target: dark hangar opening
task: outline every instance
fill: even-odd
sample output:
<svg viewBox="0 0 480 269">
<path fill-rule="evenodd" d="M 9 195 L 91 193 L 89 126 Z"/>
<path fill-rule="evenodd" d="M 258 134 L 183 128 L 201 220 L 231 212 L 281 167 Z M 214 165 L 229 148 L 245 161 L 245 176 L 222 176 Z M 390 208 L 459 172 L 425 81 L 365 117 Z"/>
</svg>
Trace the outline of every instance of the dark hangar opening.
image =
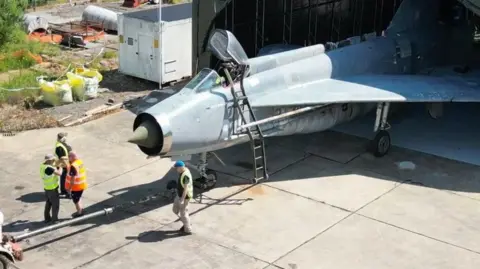
<svg viewBox="0 0 480 269">
<path fill-rule="evenodd" d="M 272 44 L 291 44 L 303 46 L 329 42 L 336 42 L 351 37 L 374 32 L 378 35 L 387 27 L 402 0 L 193 0 L 193 7 L 193 73 L 204 67 L 214 67 L 216 61 L 205 51 L 208 38 L 211 31 L 216 28 L 226 29 L 232 32 L 244 47 L 248 57 L 254 57 L 262 47 Z"/>
</svg>

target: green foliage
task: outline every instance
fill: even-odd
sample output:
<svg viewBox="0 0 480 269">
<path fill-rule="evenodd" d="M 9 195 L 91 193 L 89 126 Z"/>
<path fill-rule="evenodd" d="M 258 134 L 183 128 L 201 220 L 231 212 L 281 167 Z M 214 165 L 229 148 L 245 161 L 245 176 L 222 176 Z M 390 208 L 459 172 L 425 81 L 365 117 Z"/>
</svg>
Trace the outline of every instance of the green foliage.
<svg viewBox="0 0 480 269">
<path fill-rule="evenodd" d="M 103 58 L 106 59 L 118 58 L 117 57 L 117 52 L 115 51 L 105 51 L 104 55 L 103 53 Z"/>
<path fill-rule="evenodd" d="M 38 87 L 38 84 L 36 80 L 37 77 L 42 75 L 43 74 L 37 71 L 27 70 L 25 70 L 20 73 L 15 76 L 14 76 L 8 81 L 1 83 L 0 84 L 0 88 L 11 89 L 29 87 Z"/>
<path fill-rule="evenodd" d="M 13 104 L 21 102 L 23 100 L 30 98 L 36 99 L 41 93 L 40 89 L 37 88 L 38 84 L 36 78 L 42 74 L 39 72 L 27 70 L 11 78 L 10 80 L 0 84 L 0 105 L 3 103 L 8 103 Z M 4 89 L 10 89 L 29 88 L 32 87 L 31 89 L 26 89 L 18 91 L 7 91 Z"/>
<path fill-rule="evenodd" d="M 28 0 L 0 0 L 0 47 L 4 46 L 7 43 L 11 43 L 17 37 L 16 34 L 22 27 L 24 11 L 28 5 Z"/>
<path fill-rule="evenodd" d="M 0 72 L 4 72 L 10 70 L 22 69 L 27 68 L 34 65 L 36 63 L 35 60 L 29 57 L 21 56 L 23 57 L 17 57 L 9 56 L 7 57 L 6 57 L 0 61 Z"/>
</svg>

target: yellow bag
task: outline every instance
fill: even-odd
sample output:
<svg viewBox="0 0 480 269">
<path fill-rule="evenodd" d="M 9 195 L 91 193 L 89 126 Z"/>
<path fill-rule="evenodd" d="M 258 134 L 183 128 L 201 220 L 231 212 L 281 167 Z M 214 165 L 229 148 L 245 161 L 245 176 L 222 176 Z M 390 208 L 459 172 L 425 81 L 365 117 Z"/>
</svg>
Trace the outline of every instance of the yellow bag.
<svg viewBox="0 0 480 269">
<path fill-rule="evenodd" d="M 98 88 L 98 82 L 102 81 L 103 77 L 97 69 L 75 68 L 72 72 L 68 72 L 66 75 L 70 84 L 72 88 L 73 94 L 76 100 L 83 101 L 89 98 L 96 98 L 96 88 Z M 94 93 L 86 92 L 88 85 L 90 90 L 94 90 Z M 91 83 L 95 84 L 96 87 L 92 87 Z"/>
<path fill-rule="evenodd" d="M 96 78 L 100 83 L 103 79 L 103 77 L 100 72 L 96 69 L 77 68 L 75 68 L 74 73 L 80 76 L 81 76 L 89 78 Z"/>
<path fill-rule="evenodd" d="M 43 79 L 39 79 L 38 81 L 43 97 L 43 101 L 48 104 L 54 106 L 58 106 L 67 103 L 73 102 L 71 88 L 67 80 L 50 82 L 46 81 Z"/>
<path fill-rule="evenodd" d="M 66 75 L 69 83 L 72 89 L 72 92 L 75 99 L 79 101 L 84 101 L 85 99 L 85 82 L 83 77 L 78 75 L 71 72 L 67 72 Z"/>
</svg>

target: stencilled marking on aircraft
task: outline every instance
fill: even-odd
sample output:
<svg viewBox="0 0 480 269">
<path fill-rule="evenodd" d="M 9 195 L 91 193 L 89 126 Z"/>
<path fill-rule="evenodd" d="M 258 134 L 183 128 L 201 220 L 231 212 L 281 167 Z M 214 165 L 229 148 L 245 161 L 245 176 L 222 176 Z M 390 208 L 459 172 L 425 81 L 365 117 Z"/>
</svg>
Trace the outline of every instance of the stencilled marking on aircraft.
<svg viewBox="0 0 480 269">
<path fill-rule="evenodd" d="M 288 107 L 274 108 L 274 116 L 275 116 L 289 112 L 303 108 L 302 106 L 295 106 L 291 107 Z"/>
</svg>

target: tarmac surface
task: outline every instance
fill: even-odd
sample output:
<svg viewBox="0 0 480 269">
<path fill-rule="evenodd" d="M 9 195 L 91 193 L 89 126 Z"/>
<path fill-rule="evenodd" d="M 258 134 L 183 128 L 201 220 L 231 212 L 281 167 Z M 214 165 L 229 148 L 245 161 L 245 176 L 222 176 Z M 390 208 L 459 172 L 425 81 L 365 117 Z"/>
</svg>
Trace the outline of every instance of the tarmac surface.
<svg viewBox="0 0 480 269">
<path fill-rule="evenodd" d="M 182 236 L 175 232 L 182 225 L 171 211 L 171 201 L 166 198 L 152 199 L 146 202 L 122 207 L 107 217 L 100 217 L 23 241 L 25 260 L 16 264 L 17 268 L 140 268 L 220 268 L 231 269 L 266 268 L 271 269 L 356 268 L 436 268 L 478 268 L 480 260 L 480 167 L 394 147 L 386 157 L 376 159 L 364 151 L 367 140 L 335 132 L 325 132 L 320 134 L 267 139 L 267 149 L 270 179 L 256 186 L 248 185 L 250 153 L 246 144 L 220 151 L 219 155 L 227 165 L 223 166 L 213 161 L 210 167 L 218 171 L 219 181 L 216 188 L 198 196 L 190 209 L 194 235 Z M 85 192 L 83 202 L 89 212 L 143 198 L 163 192 L 167 181 L 176 178 L 170 160 L 148 159 L 134 146 L 125 142 L 131 130 L 134 114 L 125 111 L 83 125 L 70 128 L 32 131 L 0 139 L 0 206 L 6 218 L 4 232 L 16 234 L 42 227 L 44 197 L 38 171 L 44 155 L 53 151 L 55 136 L 61 130 L 67 131 L 69 142 L 86 164 L 90 188 Z M 60 218 L 69 219 L 75 208 L 70 200 L 62 200 Z"/>
</svg>

